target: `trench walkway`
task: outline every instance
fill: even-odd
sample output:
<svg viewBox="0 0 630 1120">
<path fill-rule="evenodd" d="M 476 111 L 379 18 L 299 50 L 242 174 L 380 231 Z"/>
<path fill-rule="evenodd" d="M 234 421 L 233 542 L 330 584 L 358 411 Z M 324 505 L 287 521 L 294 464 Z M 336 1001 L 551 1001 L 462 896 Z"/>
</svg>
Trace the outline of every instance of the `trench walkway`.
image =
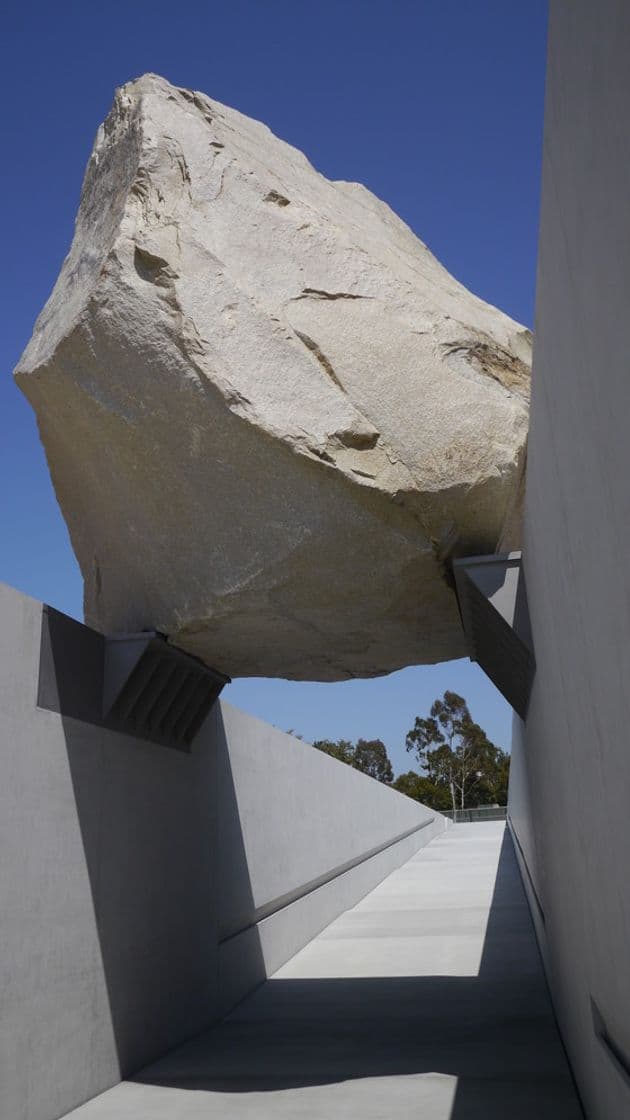
<svg viewBox="0 0 630 1120">
<path fill-rule="evenodd" d="M 557 1033 L 511 842 L 503 823 L 460 824 L 422 850 L 313 940 L 218 1026 L 68 1115 L 73 1120 L 268 1120 L 539 1120 L 579 1120 L 582 1116 Z"/>
</svg>

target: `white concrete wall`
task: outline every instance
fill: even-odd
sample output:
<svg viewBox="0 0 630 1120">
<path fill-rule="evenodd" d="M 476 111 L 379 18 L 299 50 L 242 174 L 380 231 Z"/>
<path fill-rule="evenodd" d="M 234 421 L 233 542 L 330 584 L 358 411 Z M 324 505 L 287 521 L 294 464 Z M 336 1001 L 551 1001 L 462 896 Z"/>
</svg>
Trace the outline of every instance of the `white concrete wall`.
<svg viewBox="0 0 630 1120">
<path fill-rule="evenodd" d="M 516 744 L 517 760 L 510 793 L 510 814 L 531 863 L 545 917 L 546 957 L 558 1018 L 590 1120 L 613 1120 L 630 1115 L 630 1084 L 613 1051 L 630 1064 L 630 436 L 630 348 L 629 344 L 630 270 L 630 6 L 626 0 L 552 0 L 551 11 L 530 447 L 528 464 L 524 559 L 537 668 L 523 745 Z M 595 1031 L 591 998 L 600 1008 L 612 1048 Z"/>
<path fill-rule="evenodd" d="M 219 830 L 224 844 L 228 842 L 229 828 L 239 828 L 239 842 L 243 845 L 252 901 L 244 896 L 228 860 L 220 869 L 221 938 L 231 934 L 287 904 L 323 877 L 332 877 L 348 863 L 365 857 L 367 848 L 379 848 L 424 823 L 436 820 L 436 814 L 406 797 L 392 795 L 391 789 L 316 750 L 311 746 L 223 703 L 222 723 L 229 746 L 230 779 L 235 790 L 238 816 L 231 814 L 230 797 L 219 793 Z M 289 779 L 291 796 L 285 798 Z"/>
<path fill-rule="evenodd" d="M 221 716 L 228 748 L 219 764 L 218 808 L 220 845 L 228 857 L 220 859 L 218 870 L 220 1008 L 225 1011 L 253 986 L 275 970 L 339 914 L 447 826 L 443 817 L 288 735 L 223 703 Z"/>
<path fill-rule="evenodd" d="M 53 1120 L 211 1023 L 446 824 L 442 817 L 224 703 L 214 707 L 189 754 L 156 746 L 36 707 L 42 605 L 0 584 L 0 1112 L 2 1120 Z"/>
</svg>

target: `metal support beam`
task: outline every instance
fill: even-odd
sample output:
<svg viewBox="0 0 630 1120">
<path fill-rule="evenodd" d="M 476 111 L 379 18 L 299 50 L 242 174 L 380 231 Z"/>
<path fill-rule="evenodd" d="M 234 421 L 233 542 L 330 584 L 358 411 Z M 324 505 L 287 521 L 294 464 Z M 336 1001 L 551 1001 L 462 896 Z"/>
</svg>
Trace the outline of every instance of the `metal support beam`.
<svg viewBox="0 0 630 1120">
<path fill-rule="evenodd" d="M 157 744 L 188 751 L 196 734 L 229 678 L 207 666 L 196 658 L 169 644 L 164 636 L 154 632 L 105 636 L 49 607 L 43 607 L 37 706 L 86 722 L 122 732 Z"/>
<path fill-rule="evenodd" d="M 457 595 L 470 658 L 477 662 L 519 715 L 525 719 L 535 670 L 535 663 L 521 553 L 513 552 L 508 554 L 472 557 L 456 560 L 453 564 Z"/>
</svg>

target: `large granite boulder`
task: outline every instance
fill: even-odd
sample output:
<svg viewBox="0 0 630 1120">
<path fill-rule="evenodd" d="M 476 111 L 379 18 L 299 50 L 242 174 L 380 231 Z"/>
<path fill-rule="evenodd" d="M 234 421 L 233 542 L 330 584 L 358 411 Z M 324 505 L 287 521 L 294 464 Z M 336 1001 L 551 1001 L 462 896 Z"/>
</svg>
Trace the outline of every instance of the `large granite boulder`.
<svg viewBox="0 0 630 1120">
<path fill-rule="evenodd" d="M 465 649 L 449 567 L 452 555 L 483 553 L 518 544 L 517 504 L 527 441 L 530 332 L 462 288 L 388 206 L 359 184 L 326 181 L 301 154 L 260 124 L 220 104 L 149 74 L 121 88 L 98 134 L 85 177 L 73 245 L 17 370 L 17 380 L 36 411 L 55 486 L 84 577 L 86 621 L 107 632 L 155 629 L 227 674 L 329 680 L 381 674 L 402 666 L 463 656 Z"/>
</svg>

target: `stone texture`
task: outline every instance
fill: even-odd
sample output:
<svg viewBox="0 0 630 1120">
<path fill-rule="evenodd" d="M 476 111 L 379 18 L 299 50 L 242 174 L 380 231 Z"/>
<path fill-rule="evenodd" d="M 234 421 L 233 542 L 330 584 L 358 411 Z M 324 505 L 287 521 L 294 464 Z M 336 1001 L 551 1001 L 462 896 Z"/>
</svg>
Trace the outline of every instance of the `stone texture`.
<svg viewBox="0 0 630 1120">
<path fill-rule="evenodd" d="M 465 648 L 448 566 L 449 557 L 519 546 L 518 502 L 527 433 L 530 332 L 463 289 L 388 206 L 359 184 L 326 181 L 301 153 L 275 137 L 265 126 L 207 98 L 148 74 L 120 89 L 89 160 L 72 247 L 15 375 L 36 411 L 57 494 L 84 577 L 86 621 L 104 631 L 155 629 L 224 672 L 330 680 L 379 674 L 406 665 L 464 656 Z"/>
</svg>

